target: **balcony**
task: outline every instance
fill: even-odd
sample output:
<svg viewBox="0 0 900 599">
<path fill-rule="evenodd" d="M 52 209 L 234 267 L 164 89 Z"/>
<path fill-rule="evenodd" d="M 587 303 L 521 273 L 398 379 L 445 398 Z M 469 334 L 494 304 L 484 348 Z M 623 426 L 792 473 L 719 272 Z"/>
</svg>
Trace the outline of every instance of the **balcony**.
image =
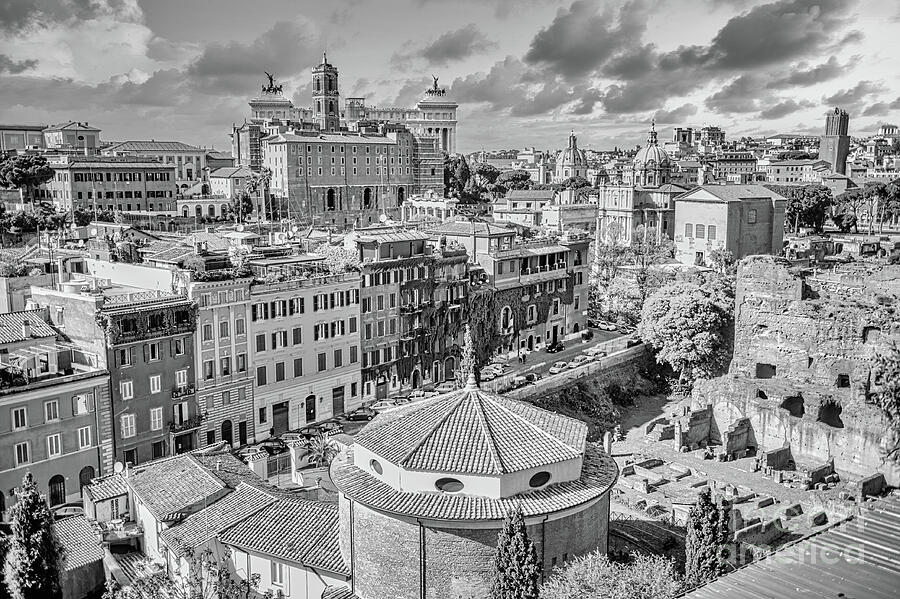
<svg viewBox="0 0 900 599">
<path fill-rule="evenodd" d="M 553 280 L 564 278 L 568 276 L 570 271 L 567 271 L 564 266 L 559 268 L 526 269 L 520 273 L 520 283 L 524 285 L 538 284 Z"/>
<path fill-rule="evenodd" d="M 172 398 L 178 398 L 195 394 L 195 384 L 186 384 L 188 385 L 183 385 L 173 388 L 171 394 Z"/>
<path fill-rule="evenodd" d="M 175 421 L 170 421 L 168 424 L 168 429 L 170 433 L 177 434 L 199 428 L 201 424 L 206 418 L 206 414 L 197 414 L 184 420 L 180 423 L 176 423 Z"/>
</svg>

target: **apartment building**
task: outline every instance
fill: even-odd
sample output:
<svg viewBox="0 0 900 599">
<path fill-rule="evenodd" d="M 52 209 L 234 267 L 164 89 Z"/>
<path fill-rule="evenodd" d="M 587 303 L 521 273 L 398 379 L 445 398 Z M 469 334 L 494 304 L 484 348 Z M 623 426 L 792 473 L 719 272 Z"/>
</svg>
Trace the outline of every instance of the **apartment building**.
<svg viewBox="0 0 900 599">
<path fill-rule="evenodd" d="M 831 173 L 831 166 L 828 161 L 815 159 L 803 159 L 801 160 L 785 160 L 773 161 L 763 167 L 767 182 L 780 184 L 787 183 L 822 183 L 822 177 Z"/>
<path fill-rule="evenodd" d="M 20 485 L 26 472 L 32 473 L 41 491 L 47 495 L 51 506 L 80 498 L 82 488 L 95 477 L 108 471 L 101 462 L 99 449 L 102 437 L 109 434 L 108 372 L 98 364 L 96 355 L 86 354 L 70 343 L 48 322 L 46 310 L 29 310 L 0 314 L 0 448 L 0 512 L 4 512 L 15 500 L 13 490 Z"/>
<path fill-rule="evenodd" d="M 102 154 L 108 156 L 116 156 L 153 157 L 163 164 L 172 165 L 175 169 L 175 180 L 179 193 L 184 192 L 193 186 L 207 180 L 207 150 L 178 141 L 132 140 L 116 143 L 103 149 Z"/>
<path fill-rule="evenodd" d="M 360 277 L 359 273 L 327 274 L 321 266 L 307 256 L 251 259 L 248 263 L 258 277 L 270 277 L 274 282 L 253 284 L 250 288 L 250 365 L 253 375 L 256 414 L 254 431 L 258 440 L 351 411 L 361 404 L 359 327 Z"/>
<path fill-rule="evenodd" d="M 198 305 L 197 333 L 195 337 L 194 354 L 197 358 L 195 366 L 198 405 L 205 415 L 199 430 L 199 440 L 202 446 L 224 441 L 233 447 L 243 446 L 255 438 L 254 417 L 253 382 L 250 364 L 250 285 L 252 277 L 234 277 L 230 270 L 197 273 L 182 271 L 190 278 L 186 285 L 188 297 Z"/>
</svg>

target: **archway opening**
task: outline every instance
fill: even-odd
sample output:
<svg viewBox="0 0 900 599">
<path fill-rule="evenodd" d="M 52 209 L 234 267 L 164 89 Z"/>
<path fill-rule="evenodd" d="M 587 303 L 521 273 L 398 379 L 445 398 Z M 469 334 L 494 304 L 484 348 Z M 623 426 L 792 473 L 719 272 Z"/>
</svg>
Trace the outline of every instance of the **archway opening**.
<svg viewBox="0 0 900 599">
<path fill-rule="evenodd" d="M 65 480 L 62 475 L 56 474 L 49 481 L 49 502 L 51 507 L 57 505 L 64 503 L 66 499 Z"/>
<path fill-rule="evenodd" d="M 326 210 L 332 211 L 336 210 L 335 190 L 333 188 L 329 188 L 326 193 Z"/>
<path fill-rule="evenodd" d="M 371 188 L 366 187 L 363 192 L 363 209 L 372 209 L 372 193 Z"/>
<path fill-rule="evenodd" d="M 221 436 L 222 440 L 226 442 L 230 445 L 234 444 L 233 443 L 232 424 L 230 420 L 224 420 L 221 426 Z"/>
<path fill-rule="evenodd" d="M 79 474 L 79 480 L 80 488 L 82 491 L 84 487 L 90 485 L 92 480 L 95 476 L 95 469 L 89 465 L 82 468 Z"/>
</svg>

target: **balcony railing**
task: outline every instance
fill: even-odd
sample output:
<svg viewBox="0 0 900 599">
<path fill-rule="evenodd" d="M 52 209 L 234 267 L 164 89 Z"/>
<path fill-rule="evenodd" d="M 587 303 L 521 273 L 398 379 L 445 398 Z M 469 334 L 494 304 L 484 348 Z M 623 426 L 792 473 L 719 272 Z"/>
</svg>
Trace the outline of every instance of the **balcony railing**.
<svg viewBox="0 0 900 599">
<path fill-rule="evenodd" d="M 168 424 L 168 428 L 171 433 L 179 433 L 198 428 L 206 417 L 206 414 L 197 414 L 184 420 L 180 423 L 176 423 L 175 421 L 170 421 Z"/>
<path fill-rule="evenodd" d="M 173 388 L 172 393 L 172 398 L 178 398 L 194 394 L 195 392 L 195 384 L 188 384 L 179 386 Z"/>
</svg>

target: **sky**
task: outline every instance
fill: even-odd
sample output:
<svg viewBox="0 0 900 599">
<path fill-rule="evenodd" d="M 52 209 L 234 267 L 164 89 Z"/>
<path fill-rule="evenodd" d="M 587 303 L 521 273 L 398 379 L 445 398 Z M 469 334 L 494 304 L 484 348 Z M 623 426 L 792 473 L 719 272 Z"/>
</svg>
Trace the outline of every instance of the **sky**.
<svg viewBox="0 0 900 599">
<path fill-rule="evenodd" d="M 459 105 L 458 151 L 522 147 L 553 149 L 564 146 L 571 130 L 584 148 L 608 149 L 643 144 L 652 118 L 662 139 L 670 139 L 672 126 L 720 125 L 729 138 L 772 133 L 822 133 L 826 110 L 837 105 L 849 111 L 851 135 L 870 135 L 884 122 L 900 123 L 900 89 L 896 53 L 900 22 L 900 1 L 867 0 L 329 0 L 1 0 L 0 5 L 0 124 L 32 124 L 79 120 L 101 128 L 103 140 L 168 139 L 220 149 L 229 149 L 229 128 L 249 116 L 247 102 L 264 84 L 264 71 L 272 72 L 296 105 L 310 105 L 310 71 L 324 53 L 339 70 L 341 96 L 365 96 L 369 105 L 412 106 L 436 76 Z"/>
</svg>

